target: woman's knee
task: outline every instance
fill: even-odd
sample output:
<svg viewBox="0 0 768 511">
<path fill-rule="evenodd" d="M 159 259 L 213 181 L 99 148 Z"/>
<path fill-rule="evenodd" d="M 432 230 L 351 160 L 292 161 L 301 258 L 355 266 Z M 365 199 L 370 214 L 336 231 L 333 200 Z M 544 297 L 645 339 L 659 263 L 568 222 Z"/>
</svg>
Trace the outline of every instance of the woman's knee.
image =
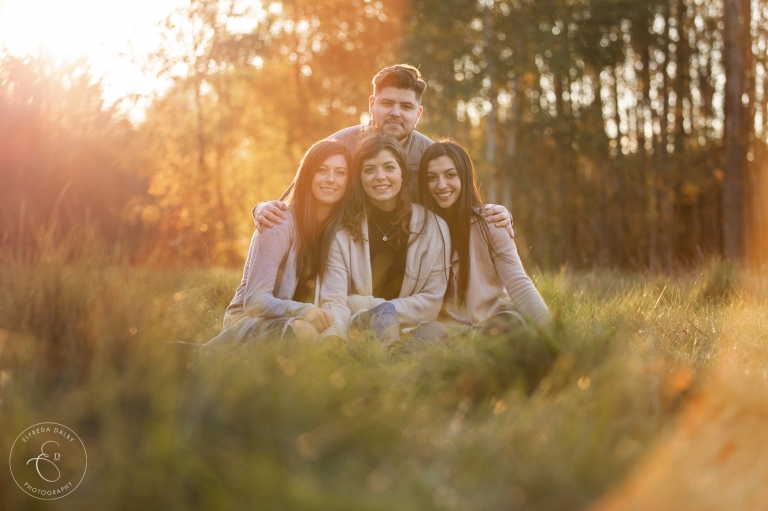
<svg viewBox="0 0 768 511">
<path fill-rule="evenodd" d="M 415 341 L 420 342 L 447 341 L 450 336 L 448 328 L 440 322 L 436 321 L 425 321 L 420 324 L 413 332 L 412 336 Z"/>
<path fill-rule="evenodd" d="M 310 342 L 319 340 L 319 334 L 316 328 L 308 322 L 300 319 L 294 319 L 290 324 L 289 328 L 292 330 L 294 336 L 300 341 L 305 342 L 309 341 Z"/>
<path fill-rule="evenodd" d="M 392 315 L 397 316 L 397 312 L 395 306 L 391 302 L 387 301 L 380 304 L 372 309 L 368 312 L 373 315 Z"/>
<path fill-rule="evenodd" d="M 495 336 L 501 334 L 506 336 L 512 334 L 531 331 L 523 318 L 518 313 L 511 311 L 502 311 L 488 319 L 480 325 L 480 331 L 486 335 Z"/>
<path fill-rule="evenodd" d="M 389 302 L 384 302 L 373 308 L 357 314 L 353 319 L 352 326 L 358 330 L 364 330 L 371 329 L 378 330 L 382 328 L 386 328 L 394 324 L 399 324 L 398 315 L 395 307 Z"/>
<path fill-rule="evenodd" d="M 373 333 L 377 338 L 386 344 L 391 344 L 400 340 L 400 332 L 398 315 L 395 307 L 389 302 L 385 302 L 373 308 L 364 312 L 358 314 L 353 320 L 350 329 L 355 335 L 364 334 L 367 332 Z"/>
</svg>

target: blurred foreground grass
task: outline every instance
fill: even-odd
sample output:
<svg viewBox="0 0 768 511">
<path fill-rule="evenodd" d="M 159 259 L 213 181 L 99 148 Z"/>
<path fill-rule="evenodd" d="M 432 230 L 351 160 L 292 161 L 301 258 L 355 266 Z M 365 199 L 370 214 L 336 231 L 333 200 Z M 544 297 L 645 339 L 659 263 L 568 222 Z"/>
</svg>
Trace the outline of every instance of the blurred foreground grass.
<svg viewBox="0 0 768 511">
<path fill-rule="evenodd" d="M 747 306 L 762 306 L 762 283 L 716 261 L 702 270 L 670 278 L 605 272 L 540 274 L 534 280 L 558 319 L 554 340 L 563 350 L 548 375 L 530 397 L 524 391 L 504 344 L 457 338 L 444 345 L 413 346 L 392 355 L 374 343 L 298 345 L 269 342 L 206 367 L 190 369 L 167 345 L 172 341 L 205 342 L 218 333 L 225 308 L 239 282 L 240 271 L 200 270 L 179 271 L 138 269 L 120 265 L 76 243 L 40 249 L 34 256 L 0 253 L 0 453 L 5 459 L 16 436 L 28 426 L 45 420 L 65 424 L 78 433 L 87 447 L 89 467 L 84 481 L 74 493 L 55 503 L 56 509 L 247 509 L 270 510 L 585 509 L 626 473 L 665 425 L 715 355 L 722 324 Z M 7 469 L 0 469 L 0 509 L 53 509 L 52 505 L 29 497 L 16 487 Z M 751 331 L 749 343 L 764 343 L 763 332 Z"/>
</svg>

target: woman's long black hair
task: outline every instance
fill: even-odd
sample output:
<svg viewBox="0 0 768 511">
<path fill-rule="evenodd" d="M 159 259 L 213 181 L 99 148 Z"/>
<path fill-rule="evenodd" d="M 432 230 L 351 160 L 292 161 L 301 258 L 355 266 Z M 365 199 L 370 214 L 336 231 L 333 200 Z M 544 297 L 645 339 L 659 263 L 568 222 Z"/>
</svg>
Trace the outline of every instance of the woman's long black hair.
<svg viewBox="0 0 768 511">
<path fill-rule="evenodd" d="M 471 223 L 477 221 L 484 240 L 495 254 L 499 255 L 492 240 L 488 225 L 479 212 L 484 205 L 477 182 L 476 172 L 469 156 L 458 144 L 450 140 L 442 140 L 428 147 L 421 160 L 418 173 L 419 185 L 419 199 L 420 203 L 443 218 L 449 226 L 452 247 L 459 259 L 456 294 L 460 303 L 465 303 L 469 279 L 469 255 Z M 461 192 L 457 201 L 449 210 L 440 207 L 429 192 L 427 171 L 430 161 L 445 155 L 453 160 L 461 183 Z"/>
<path fill-rule="evenodd" d="M 340 225 L 341 215 L 344 209 L 342 206 L 348 195 L 351 184 L 354 180 L 350 153 L 344 144 L 335 140 L 323 140 L 314 144 L 303 156 L 298 169 L 295 184 L 285 201 L 292 211 L 296 230 L 296 255 L 297 275 L 305 277 L 321 275 L 324 268 L 333 238 Z M 348 172 L 347 191 L 327 220 L 322 224 L 318 223 L 311 187 L 314 175 L 326 160 L 334 155 L 341 155 L 346 159 Z"/>
</svg>

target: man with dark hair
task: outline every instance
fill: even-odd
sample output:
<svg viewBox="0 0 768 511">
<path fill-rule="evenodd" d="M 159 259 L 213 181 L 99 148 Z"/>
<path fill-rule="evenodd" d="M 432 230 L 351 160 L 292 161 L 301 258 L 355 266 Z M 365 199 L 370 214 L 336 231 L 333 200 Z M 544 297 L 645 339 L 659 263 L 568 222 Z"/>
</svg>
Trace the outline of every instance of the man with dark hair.
<svg viewBox="0 0 768 511">
<path fill-rule="evenodd" d="M 421 100 L 427 86 L 418 69 L 408 64 L 399 64 L 382 69 L 373 78 L 373 93 L 369 98 L 369 111 L 371 119 L 368 125 L 359 125 L 344 129 L 328 137 L 344 143 L 353 155 L 360 137 L 372 128 L 396 137 L 405 150 L 408 165 L 413 175 L 410 191 L 414 199 L 418 197 L 418 184 L 417 179 L 419 163 L 426 148 L 434 142 L 414 129 L 423 111 Z M 286 207 L 281 201 L 261 202 L 252 209 L 253 216 L 259 230 L 271 227 L 285 218 L 284 211 Z M 511 233 L 511 218 L 503 206 L 487 205 L 484 214 L 486 221 L 496 223 L 497 227 L 508 227 Z M 292 183 L 281 199 L 284 198 L 293 185 Z"/>
<path fill-rule="evenodd" d="M 421 100 L 427 85 L 416 67 L 405 64 L 400 64 L 382 69 L 373 79 L 373 94 L 369 98 L 369 112 L 372 118 L 368 126 L 355 126 L 340 131 L 328 138 L 342 141 L 354 155 L 359 137 L 371 126 L 386 134 L 394 136 L 404 148 L 407 158 L 407 164 L 412 173 L 411 194 L 415 201 L 418 196 L 417 172 L 422 155 L 426 149 L 434 141 L 414 130 L 423 110 Z"/>
</svg>

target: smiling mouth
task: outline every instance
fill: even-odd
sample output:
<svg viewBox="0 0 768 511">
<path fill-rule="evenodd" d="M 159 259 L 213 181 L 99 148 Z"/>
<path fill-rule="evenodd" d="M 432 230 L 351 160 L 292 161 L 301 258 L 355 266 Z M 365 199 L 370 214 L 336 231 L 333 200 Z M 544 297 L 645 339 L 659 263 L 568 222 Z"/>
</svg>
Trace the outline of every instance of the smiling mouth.
<svg viewBox="0 0 768 511">
<path fill-rule="evenodd" d="M 321 188 L 320 187 L 321 191 L 328 193 L 332 193 L 337 191 L 336 189 L 326 188 Z"/>
<path fill-rule="evenodd" d="M 439 193 L 437 193 L 438 198 L 443 199 L 448 198 L 454 192 L 450 191 L 449 192 Z"/>
<path fill-rule="evenodd" d="M 379 191 L 383 191 L 388 189 L 391 188 L 391 185 L 376 185 L 378 186 L 374 186 L 373 189 Z"/>
</svg>

